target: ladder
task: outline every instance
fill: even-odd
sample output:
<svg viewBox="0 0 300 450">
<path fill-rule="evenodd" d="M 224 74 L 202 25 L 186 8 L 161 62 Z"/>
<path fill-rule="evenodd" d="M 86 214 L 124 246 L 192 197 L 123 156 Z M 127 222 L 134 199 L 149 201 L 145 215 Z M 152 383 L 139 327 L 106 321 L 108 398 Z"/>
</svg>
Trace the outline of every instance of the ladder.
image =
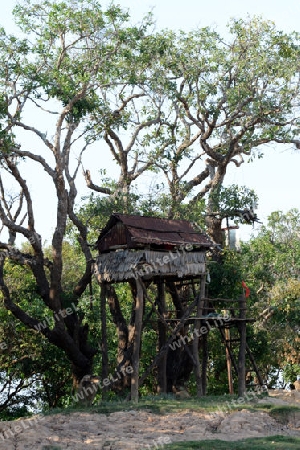
<svg viewBox="0 0 300 450">
<path fill-rule="evenodd" d="M 218 327 L 223 343 L 224 343 L 229 356 L 236 375 L 238 375 L 238 366 L 232 345 L 233 344 L 240 345 L 240 338 L 233 338 L 227 339 L 225 331 L 225 325 L 220 325 Z M 257 365 L 254 357 L 246 341 L 246 346 L 245 348 L 246 352 L 246 356 L 248 357 L 252 370 L 247 369 L 247 372 L 253 372 L 256 374 L 259 386 L 264 386 L 264 382 Z M 207 311 L 211 311 L 217 314 L 215 308 L 208 298 L 205 306 Z M 229 309 L 231 314 L 233 323 L 235 319 L 238 319 L 235 315 L 234 308 L 230 307 Z M 232 327 L 238 330 L 240 336 L 240 330 L 237 322 L 234 326 L 231 322 Z"/>
<path fill-rule="evenodd" d="M 239 338 L 235 338 L 227 339 L 224 331 L 224 327 L 222 326 L 223 327 L 218 327 L 222 340 L 226 347 L 230 356 L 231 361 L 236 374 L 238 375 L 238 366 L 236 360 L 236 358 L 233 351 L 232 344 L 239 344 L 240 340 Z M 252 352 L 247 343 L 246 344 L 246 354 L 248 357 L 252 370 L 247 369 L 248 373 L 250 371 L 255 372 L 259 385 L 263 387 L 264 383 L 258 367 Z"/>
</svg>

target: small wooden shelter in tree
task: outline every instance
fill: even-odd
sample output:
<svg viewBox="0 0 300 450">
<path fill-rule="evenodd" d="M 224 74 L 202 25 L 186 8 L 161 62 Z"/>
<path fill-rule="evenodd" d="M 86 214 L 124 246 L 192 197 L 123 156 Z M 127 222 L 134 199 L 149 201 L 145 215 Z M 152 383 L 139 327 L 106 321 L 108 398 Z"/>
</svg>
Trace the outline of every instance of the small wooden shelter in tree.
<svg viewBox="0 0 300 450">
<path fill-rule="evenodd" d="M 204 326 L 210 329 L 209 323 L 225 325 L 222 321 L 216 322 L 216 316 L 208 317 L 209 303 L 205 297 L 206 275 L 206 253 L 214 245 L 207 235 L 196 229 L 190 222 L 183 220 L 171 220 L 162 218 L 120 214 L 113 214 L 97 240 L 96 246 L 99 252 L 95 266 L 95 275 L 101 287 L 102 340 L 103 376 L 107 376 L 106 306 L 107 287 L 114 283 L 126 282 L 130 284 L 134 300 L 134 318 L 131 331 L 130 361 L 133 371 L 131 378 L 131 400 L 138 401 L 138 388 L 155 366 L 157 370 L 158 392 L 168 392 L 179 377 L 179 367 L 186 369 L 190 364 L 195 374 L 198 395 L 205 393 L 206 368 L 205 363 L 201 366 L 199 358 L 199 338 L 193 339 L 192 346 L 187 346 L 185 341 L 171 352 L 170 344 L 186 333 L 185 327 L 192 323 L 196 334 L 201 335 L 200 328 Z M 150 301 L 152 309 L 157 315 L 158 353 L 150 366 L 143 375 L 139 378 L 139 364 L 143 324 L 147 319 L 144 314 L 146 301 Z M 153 301 L 146 291 L 150 285 L 156 285 L 156 299 Z M 166 290 L 172 299 L 173 307 L 171 312 L 166 306 Z M 245 332 L 242 331 L 243 343 L 240 351 L 245 352 Z M 245 368 L 239 368 L 244 378 Z M 183 354 L 182 349 L 188 360 L 182 360 Z M 245 310 L 241 319 L 245 323 Z M 117 315 L 122 315 L 118 307 Z M 244 354 L 240 361 L 244 364 Z"/>
</svg>

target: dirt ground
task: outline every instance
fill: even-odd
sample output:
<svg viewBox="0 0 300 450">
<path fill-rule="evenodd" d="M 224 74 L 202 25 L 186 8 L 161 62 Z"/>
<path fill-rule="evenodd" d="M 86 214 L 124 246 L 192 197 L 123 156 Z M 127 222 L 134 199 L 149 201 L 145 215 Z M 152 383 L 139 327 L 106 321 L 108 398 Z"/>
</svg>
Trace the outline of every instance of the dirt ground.
<svg viewBox="0 0 300 450">
<path fill-rule="evenodd" d="M 185 410 L 178 413 L 171 413 L 163 415 L 158 415 L 146 410 L 134 410 L 117 412 L 109 414 L 98 414 L 79 412 L 46 416 L 39 415 L 34 418 L 9 422 L 0 422 L 0 450 L 56 450 L 61 449 L 84 450 L 130 450 L 163 448 L 165 444 L 178 441 L 199 441 L 209 439 L 218 439 L 226 441 L 231 441 L 251 437 L 258 437 L 275 435 L 296 436 L 300 438 L 300 413 L 291 413 L 286 424 L 282 425 L 276 421 L 265 412 L 260 411 L 252 412 L 241 407 L 240 411 L 231 411 L 223 406 L 222 410 L 211 413 L 207 413 Z M 275 405 L 295 405 L 300 406 L 300 398 L 292 397 L 290 392 L 273 391 L 267 399 L 258 400 L 262 403 L 271 403 Z"/>
</svg>

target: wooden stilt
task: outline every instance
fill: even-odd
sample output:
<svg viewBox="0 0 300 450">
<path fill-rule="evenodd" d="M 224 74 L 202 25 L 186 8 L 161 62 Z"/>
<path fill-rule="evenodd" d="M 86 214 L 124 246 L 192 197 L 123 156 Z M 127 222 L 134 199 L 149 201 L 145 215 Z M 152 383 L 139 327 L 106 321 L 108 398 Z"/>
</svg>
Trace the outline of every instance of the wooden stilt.
<svg viewBox="0 0 300 450">
<path fill-rule="evenodd" d="M 226 356 L 227 368 L 228 378 L 229 394 L 234 394 L 233 385 L 232 368 L 232 364 L 230 352 L 229 350 L 230 346 L 230 330 L 229 328 L 225 328 L 225 338 L 227 343 L 228 341 L 228 347 L 226 344 Z"/>
<path fill-rule="evenodd" d="M 239 318 L 242 319 L 239 323 L 240 342 L 238 360 L 238 394 L 240 398 L 245 394 L 246 390 L 246 366 L 245 368 L 246 362 L 246 325 L 246 299 L 244 294 L 240 297 L 239 306 L 240 310 L 239 314 Z"/>
<path fill-rule="evenodd" d="M 140 358 L 141 336 L 142 329 L 143 309 L 143 301 L 144 303 L 143 295 L 143 291 L 142 284 L 138 278 L 136 281 L 137 292 L 136 293 L 135 318 L 135 327 L 133 348 L 132 361 L 133 371 L 131 379 L 131 401 L 138 403 L 139 376 L 139 362 Z"/>
<path fill-rule="evenodd" d="M 156 390 L 160 393 L 167 393 L 167 380 L 166 373 L 167 361 L 167 357 L 168 351 L 166 351 L 158 363 L 157 368 L 158 371 L 157 378 L 158 385 Z M 158 310 L 160 315 L 164 316 L 166 308 L 165 301 L 165 286 L 163 280 L 159 280 L 157 284 L 157 298 Z M 166 325 L 158 318 L 158 342 L 159 350 L 165 345 L 166 341 Z"/>
<path fill-rule="evenodd" d="M 194 370 L 196 382 L 197 390 L 197 396 L 200 397 L 203 395 L 202 377 L 200 360 L 199 355 L 199 339 L 200 333 L 201 321 L 200 319 L 195 321 L 194 328 L 193 352 L 194 364 Z M 205 297 L 205 288 L 206 274 L 201 275 L 200 288 L 200 292 L 198 297 L 197 306 L 197 317 L 201 317 L 203 309 L 204 302 L 203 298 Z"/>
<path fill-rule="evenodd" d="M 107 332 L 107 328 L 106 305 L 106 287 L 105 283 L 102 283 L 101 286 L 100 300 L 101 306 L 100 304 L 101 312 L 101 343 L 102 365 L 102 381 L 108 377 L 108 355 Z M 102 390 L 102 399 L 106 398 L 105 397 L 105 393 L 108 388 L 104 386 Z"/>
<path fill-rule="evenodd" d="M 202 335 L 201 340 L 202 338 L 202 362 L 201 373 L 202 391 L 202 395 L 205 396 L 207 392 L 207 370 L 209 353 L 208 344 L 208 340 L 209 332 L 207 333 Z"/>
</svg>

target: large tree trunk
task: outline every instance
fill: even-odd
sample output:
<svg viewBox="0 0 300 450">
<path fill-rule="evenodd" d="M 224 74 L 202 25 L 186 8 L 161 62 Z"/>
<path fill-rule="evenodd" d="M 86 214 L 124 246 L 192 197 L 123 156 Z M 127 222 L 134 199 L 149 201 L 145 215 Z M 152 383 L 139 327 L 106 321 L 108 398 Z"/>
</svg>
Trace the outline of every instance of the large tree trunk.
<svg viewBox="0 0 300 450">
<path fill-rule="evenodd" d="M 182 341 L 180 347 L 173 350 L 170 347 L 168 350 L 166 367 L 167 387 L 167 392 L 173 392 L 179 387 L 184 385 L 188 381 L 193 370 L 194 364 L 192 353 L 192 346 L 187 343 L 187 339 L 184 339 L 185 345 Z M 172 300 L 176 310 L 176 318 L 180 319 L 184 314 L 188 299 L 187 290 L 178 290 L 175 282 L 167 282 L 166 286 L 172 298 Z M 185 325 L 180 332 L 182 338 L 186 337 L 187 328 Z M 179 340 L 177 336 L 175 340 Z"/>
<path fill-rule="evenodd" d="M 208 199 L 207 203 L 205 221 L 207 230 L 206 231 L 216 244 L 223 246 L 224 240 L 223 233 L 221 229 L 222 219 L 219 214 L 219 191 L 222 185 L 226 172 L 226 165 L 219 165 L 216 170 L 216 166 L 212 162 L 208 164 L 210 175 L 211 181 L 211 185 Z"/>
<path fill-rule="evenodd" d="M 129 327 L 128 326 L 121 310 L 121 309 L 118 297 L 114 288 L 111 284 L 107 284 L 107 299 L 113 321 L 117 329 L 118 341 L 117 364 L 116 371 L 118 372 L 132 363 L 132 359 L 133 343 L 132 345 L 134 330 L 134 312 L 132 312 Z M 126 374 L 114 384 L 114 388 L 119 390 L 130 386 L 131 375 L 123 371 Z"/>
<path fill-rule="evenodd" d="M 107 299 L 113 321 L 117 329 L 118 339 L 118 343 L 117 362 L 121 363 L 124 357 L 124 352 L 126 351 L 128 344 L 128 327 L 122 312 L 121 309 L 118 297 L 114 288 L 111 284 L 108 284 L 106 289 L 107 293 Z"/>
<path fill-rule="evenodd" d="M 211 238 L 214 242 L 222 247 L 223 247 L 224 243 L 224 234 L 222 230 L 221 223 L 222 225 L 222 219 L 218 217 L 207 214 L 205 221 L 206 225 L 206 231 Z"/>
</svg>

